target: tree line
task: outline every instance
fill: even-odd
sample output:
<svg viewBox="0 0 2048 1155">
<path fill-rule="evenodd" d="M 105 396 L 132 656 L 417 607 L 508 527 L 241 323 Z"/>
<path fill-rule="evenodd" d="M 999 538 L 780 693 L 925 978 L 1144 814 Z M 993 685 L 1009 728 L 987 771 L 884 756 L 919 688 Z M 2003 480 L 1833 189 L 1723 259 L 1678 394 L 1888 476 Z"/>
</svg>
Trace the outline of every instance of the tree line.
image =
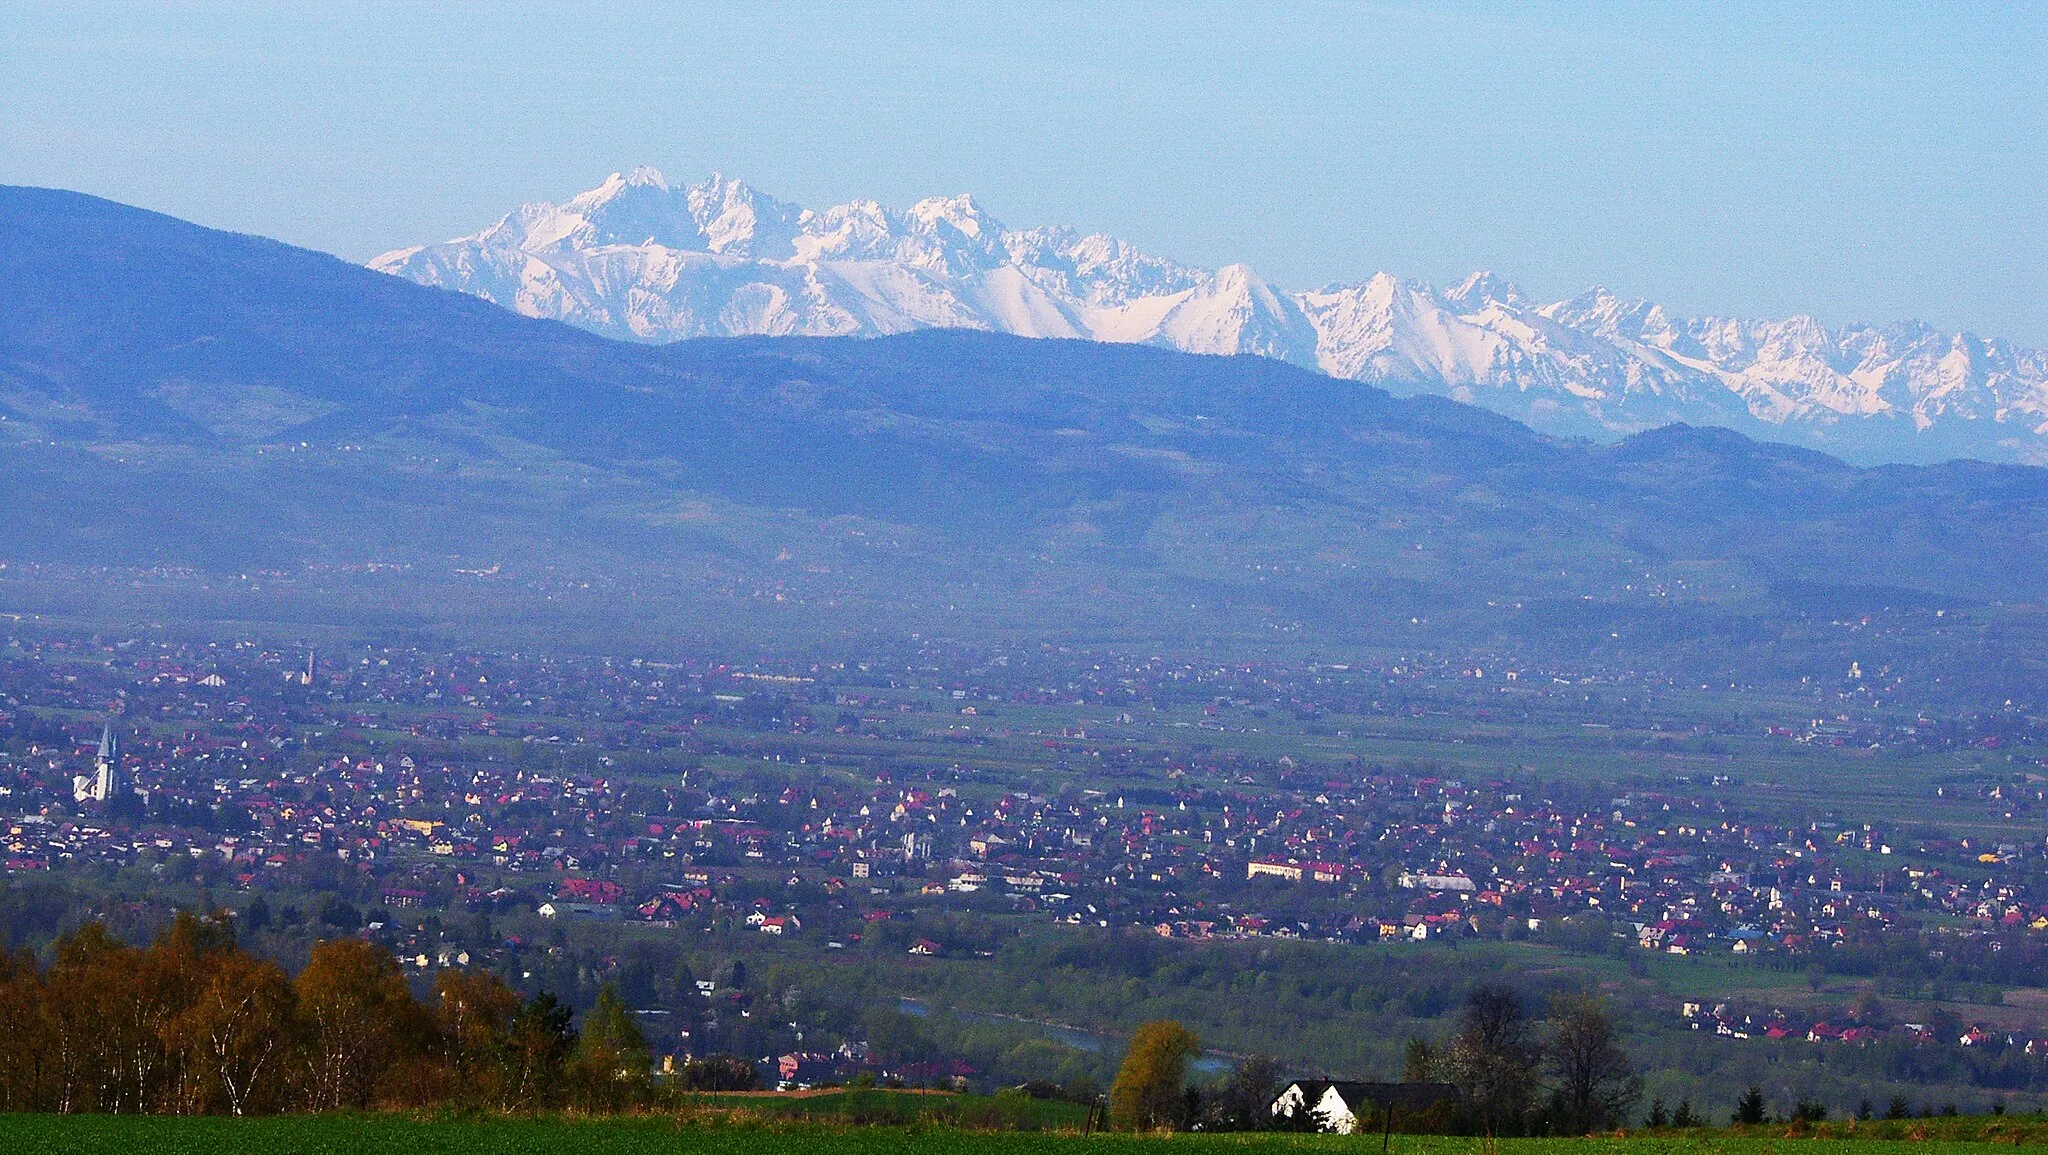
<svg viewBox="0 0 2048 1155">
<path fill-rule="evenodd" d="M 396 958 L 382 945 L 347 937 L 318 943 L 297 976 L 239 947 L 229 916 L 181 914 L 145 949 L 124 944 L 96 921 L 59 940 L 47 969 L 25 950 L 0 957 L 0 1111 L 232 1114 L 430 1106 L 511 1111 L 563 1107 L 612 1112 L 645 1101 L 653 1091 L 648 1048 L 629 1008 L 608 986 L 577 1025 L 570 1008 L 545 992 L 524 999 L 494 973 L 452 969 L 438 973 L 429 998 L 416 999 Z M 672 1083 L 679 1088 L 746 1089 L 754 1083 L 751 1063 L 725 1058 L 690 1062 Z"/>
<path fill-rule="evenodd" d="M 1489 1135 L 1579 1134 L 1626 1125 L 1642 1090 L 1642 1081 L 1620 1041 L 1618 1031 L 1603 998 L 1587 993 L 1564 994 L 1551 999 L 1544 1020 L 1536 1021 L 1514 989 L 1496 983 L 1473 987 L 1461 1011 L 1457 1033 L 1440 1045 L 1413 1038 L 1405 1055 L 1404 1078 L 1413 1081 L 1443 1081 L 1455 1084 L 1463 1096 L 1459 1122 Z"/>
<path fill-rule="evenodd" d="M 1403 1082 L 1454 1084 L 1459 1094 L 1439 1108 L 1408 1118 L 1402 1128 L 1495 1136 L 1581 1134 L 1626 1125 L 1643 1088 L 1604 1001 L 1592 994 L 1564 994 L 1551 999 L 1543 1020 L 1532 1017 L 1519 994 L 1503 984 L 1481 984 L 1469 992 L 1454 1034 L 1439 1044 L 1413 1037 L 1405 1048 Z M 1305 1111 L 1292 1118 L 1274 1115 L 1270 1107 L 1283 1087 L 1277 1063 L 1263 1055 L 1247 1056 L 1221 1085 L 1207 1089 L 1186 1084 L 1189 1062 L 1200 1055 L 1200 1041 L 1178 1022 L 1147 1022 L 1134 1034 L 1110 1095 L 1110 1124 L 1122 1129 L 1269 1130 L 1315 1126 Z M 1692 1118 L 1690 1103 L 1680 1109 Z"/>
</svg>

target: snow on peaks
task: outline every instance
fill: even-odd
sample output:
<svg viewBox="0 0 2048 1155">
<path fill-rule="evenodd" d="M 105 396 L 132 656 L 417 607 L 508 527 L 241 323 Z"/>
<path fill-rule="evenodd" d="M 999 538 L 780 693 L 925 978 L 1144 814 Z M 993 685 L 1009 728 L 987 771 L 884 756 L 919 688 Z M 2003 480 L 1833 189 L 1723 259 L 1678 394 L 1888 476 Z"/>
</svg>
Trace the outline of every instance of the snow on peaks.
<svg viewBox="0 0 2048 1155">
<path fill-rule="evenodd" d="M 1208 273 L 1143 253 L 1120 239 L 1102 234 L 1083 235 L 1067 227 L 1043 227 L 1004 234 L 1003 242 L 1012 263 L 1052 290 L 1095 307 L 1117 307 L 1142 298 L 1178 293 L 1205 283 Z"/>
<path fill-rule="evenodd" d="M 1466 312 L 1476 312 L 1496 302 L 1511 307 L 1523 304 L 1523 297 L 1516 286 L 1490 271 L 1478 271 L 1471 274 L 1456 287 L 1443 294 L 1444 300 Z"/>
<path fill-rule="evenodd" d="M 651 186 L 667 192 L 668 186 L 662 173 L 653 166 L 642 165 L 636 167 L 623 178 L 623 183 L 635 186 Z M 615 172 L 607 183 L 618 182 L 621 178 Z"/>
<path fill-rule="evenodd" d="M 1295 299 L 1277 292 L 1243 265 L 1229 265 L 1195 287 L 1162 298 L 1142 299 L 1125 306 L 1117 320 L 1099 326 L 1119 339 L 1161 344 L 1186 351 L 1213 354 L 1254 354 L 1314 368 L 1318 335 Z M 1156 303 L 1167 306 L 1156 313 L 1145 306 Z M 1141 322 L 1157 315 L 1149 326 Z"/>
<path fill-rule="evenodd" d="M 927 327 L 968 327 L 1025 335 L 1152 343 L 1200 353 L 1261 355 L 1399 389 L 1438 392 L 1486 406 L 1556 434 L 1609 437 L 1679 420 L 1731 426 L 1878 459 L 1956 454 L 2048 462 L 2048 355 L 1914 323 L 1829 329 L 1811 316 L 1772 321 L 1673 316 L 1660 306 L 1599 288 L 1541 305 L 1492 272 L 1476 272 L 1444 292 L 1387 274 L 1301 293 L 1278 290 L 1240 263 L 1209 271 L 1145 253 L 1119 238 L 1053 226 L 1011 231 L 967 194 L 926 198 L 899 212 L 865 199 L 810 212 L 721 175 L 680 188 L 644 165 L 565 201 L 523 205 L 484 231 L 441 244 L 396 250 L 369 263 L 379 271 L 474 294 L 529 315 L 555 318 L 615 337 L 658 342 L 715 334 L 877 335 Z"/>
<path fill-rule="evenodd" d="M 965 237 L 978 240 L 986 233 L 993 235 L 1003 231 L 1000 224 L 987 217 L 970 195 L 965 193 L 950 197 L 935 197 L 919 201 L 906 212 L 906 217 L 930 229 L 943 225 L 948 226 Z"/>
<path fill-rule="evenodd" d="M 543 202 L 523 206 L 500 224 L 505 233 L 498 240 L 528 251 L 557 247 L 584 249 L 613 245 L 660 245 L 671 248 L 698 248 L 699 232 L 686 207 L 672 191 L 657 170 L 641 166 L 628 175 L 612 174 L 604 183 L 558 206 Z"/>
<path fill-rule="evenodd" d="M 796 206 L 767 197 L 743 183 L 714 173 L 709 180 L 687 187 L 683 195 L 707 251 L 738 256 L 787 256 L 802 225 L 803 211 Z"/>
</svg>

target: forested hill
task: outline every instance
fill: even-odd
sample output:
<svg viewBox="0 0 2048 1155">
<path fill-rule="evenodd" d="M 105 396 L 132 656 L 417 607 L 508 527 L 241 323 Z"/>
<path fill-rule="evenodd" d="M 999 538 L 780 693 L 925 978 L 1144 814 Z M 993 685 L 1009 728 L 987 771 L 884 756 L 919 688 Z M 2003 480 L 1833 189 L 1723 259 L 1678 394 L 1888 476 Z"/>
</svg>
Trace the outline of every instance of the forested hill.
<svg viewBox="0 0 2048 1155">
<path fill-rule="evenodd" d="M 706 339 L 659 348 L 615 342 L 258 238 L 227 234 L 75 193 L 0 189 L 0 457 L 11 495 L 0 535 L 10 609 L 110 612 L 131 599 L 153 614 L 404 623 L 456 630 L 485 619 L 562 636 L 770 629 L 817 635 L 856 629 L 1106 637 L 1690 648 L 1707 636 L 1739 648 L 1785 616 L 2038 602 L 2048 590 L 2048 470 L 1966 463 L 1867 469 L 1720 431 L 1667 427 L 1607 448 L 1553 441 L 1505 419 L 1437 398 L 1405 399 L 1268 360 L 945 330 L 881 339 Z M 173 589 L 100 595 L 32 576 L 46 566 L 183 567 Z"/>
</svg>

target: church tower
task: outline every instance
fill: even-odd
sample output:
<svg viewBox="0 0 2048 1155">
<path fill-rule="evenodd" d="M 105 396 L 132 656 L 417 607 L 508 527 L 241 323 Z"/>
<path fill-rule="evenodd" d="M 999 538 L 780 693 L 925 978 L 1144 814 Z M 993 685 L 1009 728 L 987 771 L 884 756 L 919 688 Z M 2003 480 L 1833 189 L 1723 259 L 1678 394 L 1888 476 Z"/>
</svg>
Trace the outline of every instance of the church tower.
<svg viewBox="0 0 2048 1155">
<path fill-rule="evenodd" d="M 108 802 L 125 788 L 121 767 L 120 743 L 118 738 L 111 729 L 111 722 L 104 726 L 95 761 L 95 776 L 90 790 L 93 801 Z"/>
</svg>

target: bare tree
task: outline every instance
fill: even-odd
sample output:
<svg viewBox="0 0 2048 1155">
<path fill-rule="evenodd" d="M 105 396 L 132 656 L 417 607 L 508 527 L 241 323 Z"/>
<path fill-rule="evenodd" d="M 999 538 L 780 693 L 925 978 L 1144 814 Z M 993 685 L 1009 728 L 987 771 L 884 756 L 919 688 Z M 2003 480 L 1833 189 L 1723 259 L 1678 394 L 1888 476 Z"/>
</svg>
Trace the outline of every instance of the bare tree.
<svg viewBox="0 0 2048 1155">
<path fill-rule="evenodd" d="M 1556 999 L 1551 1008 L 1549 1041 L 1545 1050 L 1550 1073 L 1555 1081 L 1551 1105 L 1556 1127 L 1561 1130 L 1579 1134 L 1623 1124 L 1641 1093 L 1642 1083 L 1625 1051 L 1618 1044 L 1614 1024 L 1605 1002 L 1595 995 L 1577 994 Z"/>
<path fill-rule="evenodd" d="M 1508 987 L 1484 983 L 1471 991 L 1460 1018 L 1460 1029 L 1449 1046 L 1448 1065 L 1458 1085 L 1490 1134 L 1518 1131 L 1527 1116 L 1536 1087 L 1541 1052 L 1518 994 Z"/>
<path fill-rule="evenodd" d="M 1235 1067 L 1215 1098 L 1214 1111 L 1218 1128 L 1230 1130 L 1259 1130 L 1272 1126 L 1272 1104 L 1280 1088 L 1280 1068 L 1272 1057 L 1257 1053 L 1244 1057 Z"/>
</svg>

